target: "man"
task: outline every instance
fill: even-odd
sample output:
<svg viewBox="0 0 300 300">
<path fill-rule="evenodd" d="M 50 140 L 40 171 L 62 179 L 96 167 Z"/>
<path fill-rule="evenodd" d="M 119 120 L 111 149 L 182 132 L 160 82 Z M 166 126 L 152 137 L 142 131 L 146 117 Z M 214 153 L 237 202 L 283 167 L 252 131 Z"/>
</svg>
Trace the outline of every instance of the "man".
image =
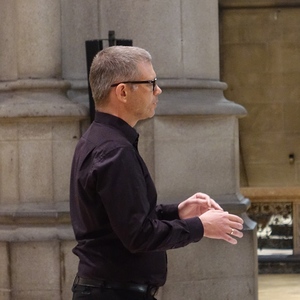
<svg viewBox="0 0 300 300">
<path fill-rule="evenodd" d="M 181 247 L 200 240 L 204 236 L 210 238 L 221 239 L 236 245 L 236 237 L 241 238 L 242 219 L 237 216 L 224 212 L 218 204 L 206 194 L 197 193 L 178 205 L 157 205 L 157 196 L 154 184 L 146 166 L 138 151 L 138 134 L 134 128 L 138 121 L 153 117 L 158 100 L 158 96 L 162 91 L 156 81 L 156 74 L 152 66 L 150 53 L 137 47 L 113 46 L 100 51 L 95 57 L 90 70 L 90 82 L 96 109 L 95 120 L 79 141 L 74 154 L 71 177 L 70 198 L 70 209 L 73 228 L 78 243 L 73 251 L 79 258 L 78 273 L 73 284 L 73 299 L 133 300 L 146 299 L 153 299 L 157 289 L 165 283 L 167 270 L 166 250 Z"/>
</svg>

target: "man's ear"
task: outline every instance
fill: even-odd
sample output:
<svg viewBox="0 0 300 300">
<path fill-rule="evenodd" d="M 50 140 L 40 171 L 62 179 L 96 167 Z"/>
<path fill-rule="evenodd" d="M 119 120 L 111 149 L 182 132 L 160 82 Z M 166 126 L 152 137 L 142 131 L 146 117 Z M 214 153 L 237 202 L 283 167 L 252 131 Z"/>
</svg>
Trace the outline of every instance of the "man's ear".
<svg viewBox="0 0 300 300">
<path fill-rule="evenodd" d="M 116 88 L 116 94 L 119 100 L 123 102 L 126 102 L 127 100 L 127 88 L 126 84 L 119 84 Z"/>
</svg>

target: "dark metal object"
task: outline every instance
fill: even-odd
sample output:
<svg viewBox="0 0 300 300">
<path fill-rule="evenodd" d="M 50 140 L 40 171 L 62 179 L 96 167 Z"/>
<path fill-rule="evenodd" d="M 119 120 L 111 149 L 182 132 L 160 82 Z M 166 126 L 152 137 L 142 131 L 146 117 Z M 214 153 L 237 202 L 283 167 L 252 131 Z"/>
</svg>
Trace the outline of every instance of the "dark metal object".
<svg viewBox="0 0 300 300">
<path fill-rule="evenodd" d="M 86 55 L 87 73 L 88 85 L 89 101 L 90 115 L 90 119 L 91 123 L 94 119 L 95 111 L 95 106 L 93 98 L 89 81 L 89 77 L 90 69 L 93 59 L 97 53 L 103 49 L 103 44 L 102 40 L 90 40 L 85 42 L 86 50 Z"/>
<path fill-rule="evenodd" d="M 90 86 L 89 79 L 90 68 L 93 60 L 96 54 L 100 51 L 104 49 L 104 41 L 108 41 L 108 46 L 110 47 L 116 45 L 128 46 L 132 46 L 133 44 L 132 40 L 122 39 L 116 39 L 115 36 L 115 32 L 113 31 L 109 31 L 108 35 L 108 39 L 92 40 L 85 41 L 86 55 L 87 74 L 88 84 L 89 101 L 90 115 L 90 121 L 93 122 L 95 114 L 95 106 Z"/>
</svg>

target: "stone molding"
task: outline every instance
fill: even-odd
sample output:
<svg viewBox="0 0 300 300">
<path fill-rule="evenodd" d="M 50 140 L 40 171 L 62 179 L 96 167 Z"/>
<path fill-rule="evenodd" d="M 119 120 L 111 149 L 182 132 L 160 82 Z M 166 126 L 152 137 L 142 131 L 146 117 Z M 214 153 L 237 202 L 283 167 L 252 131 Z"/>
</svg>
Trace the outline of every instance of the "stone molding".
<svg viewBox="0 0 300 300">
<path fill-rule="evenodd" d="M 287 0 L 289 1 L 281 0 L 250 0 L 246 1 L 242 0 L 219 0 L 219 3 L 220 7 L 225 8 L 255 8 L 276 7 L 299 7 L 300 5 L 300 0 Z"/>
<path fill-rule="evenodd" d="M 243 230 L 246 231 L 255 229 L 257 224 L 252 220 L 249 218 L 246 212 L 250 206 L 251 204 L 249 199 L 244 197 L 242 194 L 238 193 L 234 194 L 232 194 L 213 196 L 211 197 L 215 200 L 221 205 L 224 210 L 234 214 L 240 215 L 243 218 L 244 222 L 244 226 Z"/>
<path fill-rule="evenodd" d="M 163 89 L 163 93 L 159 97 L 159 103 L 156 110 L 156 115 L 234 115 L 238 117 L 244 117 L 247 113 L 246 109 L 242 106 L 228 100 L 224 97 L 223 92 L 227 87 L 226 83 L 215 80 L 184 79 L 183 79 L 159 79 L 159 86 Z"/>
<path fill-rule="evenodd" d="M 39 117 L 47 117 L 51 118 L 64 117 L 79 119 L 85 119 L 88 115 L 88 111 L 86 107 L 82 105 L 74 103 L 67 98 L 66 93 L 71 86 L 69 82 L 64 80 L 46 79 L 31 79 L 29 80 L 24 80 L 0 82 L 0 118 L 3 122 L 4 119 L 9 120 L 10 118 Z"/>
<path fill-rule="evenodd" d="M 181 78 L 177 79 L 173 78 L 158 78 L 158 85 L 162 88 L 163 92 L 158 98 L 159 102 L 156 111 L 156 116 L 167 115 L 235 115 L 239 118 L 246 116 L 247 112 L 244 107 L 225 98 L 222 92 L 228 88 L 226 83 L 216 80 L 207 80 L 188 78 Z M 70 96 L 75 102 L 84 104 L 88 107 L 88 86 L 86 80 L 71 80 Z M 85 95 L 81 94 L 85 91 Z"/>
<path fill-rule="evenodd" d="M 71 225 L 64 225 L 46 226 L 40 225 L 42 226 L 34 226 L 30 225 L 16 226 L 11 225 L 9 226 L 0 226 L 0 242 L 30 242 L 34 241 L 38 242 L 42 241 L 59 240 L 73 240 L 75 239 Z"/>
<path fill-rule="evenodd" d="M 250 198 L 251 199 L 258 199 L 261 201 L 265 200 L 269 201 L 271 199 L 285 199 L 288 201 L 292 200 L 290 199 L 295 199 L 295 201 L 300 203 L 300 187 L 241 187 L 241 191 L 245 196 Z"/>
<path fill-rule="evenodd" d="M 194 89 L 194 88 L 201 89 L 217 89 L 224 90 L 228 87 L 226 83 L 215 80 L 200 79 L 186 78 L 172 79 L 164 78 L 160 79 L 159 77 L 158 82 L 159 86 L 163 88 Z"/>
<path fill-rule="evenodd" d="M 69 202 L 59 202 L 54 204 L 44 203 L 26 203 L 14 205 L 0 205 L 0 242 L 16 242 L 58 240 L 74 240 L 74 236 L 72 228 L 70 224 L 69 207 Z"/>
<path fill-rule="evenodd" d="M 70 83 L 69 82 L 65 80 L 47 79 L 22 79 L 24 80 L 10 81 L 1 81 L 0 84 L 0 93 L 3 92 L 23 91 L 30 90 L 51 89 L 55 89 L 66 90 L 70 87 Z"/>
</svg>

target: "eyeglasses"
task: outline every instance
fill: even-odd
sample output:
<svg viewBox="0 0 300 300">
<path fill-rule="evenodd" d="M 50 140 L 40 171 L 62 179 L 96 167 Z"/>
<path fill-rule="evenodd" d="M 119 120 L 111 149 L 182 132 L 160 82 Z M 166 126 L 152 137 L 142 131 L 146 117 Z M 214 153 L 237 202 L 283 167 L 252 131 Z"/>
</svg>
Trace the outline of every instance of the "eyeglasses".
<svg viewBox="0 0 300 300">
<path fill-rule="evenodd" d="M 157 78 L 152 79 L 154 80 L 137 81 L 127 81 L 116 83 L 111 85 L 111 87 L 113 87 L 117 86 L 122 83 L 127 84 L 125 83 L 136 84 L 152 84 L 153 93 L 154 91 L 156 86 Z"/>
</svg>

